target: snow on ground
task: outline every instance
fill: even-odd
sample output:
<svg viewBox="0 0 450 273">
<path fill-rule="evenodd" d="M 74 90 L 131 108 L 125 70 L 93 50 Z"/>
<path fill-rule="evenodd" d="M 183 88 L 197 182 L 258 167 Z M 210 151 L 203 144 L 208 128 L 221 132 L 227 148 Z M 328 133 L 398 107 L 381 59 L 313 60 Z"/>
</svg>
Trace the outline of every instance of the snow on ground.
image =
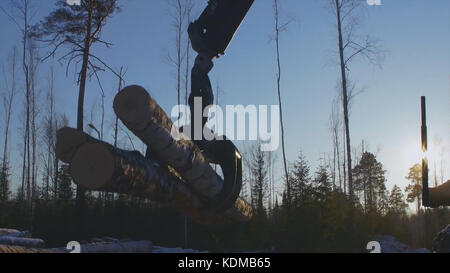
<svg viewBox="0 0 450 273">
<path fill-rule="evenodd" d="M 159 246 L 154 246 L 152 254 L 153 253 L 210 253 L 207 251 L 202 251 L 190 249 L 175 248 L 171 248 Z"/>
<path fill-rule="evenodd" d="M 89 242 L 81 242 L 81 246 L 82 252 L 94 252 L 92 253 L 105 252 L 114 253 L 133 252 L 172 253 L 209 253 L 209 251 L 193 250 L 195 249 L 172 248 L 160 246 L 155 246 L 149 241 L 139 241 L 121 240 L 109 237 L 94 238 Z M 46 243 L 40 239 L 31 238 L 31 234 L 27 231 L 21 231 L 10 229 L 0 229 L 0 244 L 13 245 L 20 245 L 28 247 L 43 247 Z M 430 253 L 431 251 L 425 248 L 418 249 L 414 249 L 407 245 L 400 242 L 392 236 L 386 235 L 379 235 L 374 237 L 374 241 L 379 242 L 381 249 L 381 253 Z M 450 248 L 450 225 L 438 234 L 435 239 L 436 249 L 439 252 L 448 252 Z M 243 251 L 243 253 L 260 253 L 265 251 Z M 275 249 L 271 249 L 264 252 L 274 252 Z"/>
<path fill-rule="evenodd" d="M 382 235 L 378 235 L 380 236 L 375 236 L 374 240 L 380 243 L 381 249 L 381 253 L 430 253 L 430 250 L 429 250 L 425 248 L 417 249 L 413 249 L 407 245 L 402 243 L 398 241 L 392 236 Z"/>
</svg>

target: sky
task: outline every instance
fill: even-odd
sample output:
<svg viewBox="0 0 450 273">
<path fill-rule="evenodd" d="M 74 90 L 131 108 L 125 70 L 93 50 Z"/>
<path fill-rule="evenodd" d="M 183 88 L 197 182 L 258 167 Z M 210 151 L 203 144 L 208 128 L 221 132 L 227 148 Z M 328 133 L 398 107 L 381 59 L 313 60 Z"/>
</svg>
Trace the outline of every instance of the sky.
<svg viewBox="0 0 450 273">
<path fill-rule="evenodd" d="M 409 183 L 405 178 L 409 168 L 420 160 L 420 96 L 427 96 L 430 173 L 434 173 L 434 163 L 444 166 L 444 181 L 450 178 L 450 0 L 382 0 L 380 6 L 366 6 L 360 28 L 360 33 L 378 38 L 385 53 L 385 59 L 381 68 L 372 66 L 362 59 L 358 59 L 350 65 L 350 77 L 363 92 L 354 98 L 351 109 L 350 130 L 352 145 L 359 149 L 363 140 L 369 151 L 374 153 L 385 168 L 388 190 L 395 184 L 403 188 Z M 329 120 L 332 102 L 337 93 L 336 87 L 339 79 L 336 50 L 336 29 L 325 0 L 281 0 L 281 10 L 284 18 L 294 18 L 287 31 L 281 34 L 280 47 L 281 52 L 283 112 L 285 122 L 287 159 L 292 163 L 302 151 L 315 170 L 322 158 L 332 152 L 332 139 L 329 127 Z M 127 70 L 125 83 L 143 85 L 168 113 L 177 102 L 176 85 L 173 68 L 167 64 L 167 53 L 173 52 L 175 35 L 170 16 L 170 8 L 166 0 L 121 0 L 122 11 L 110 19 L 103 31 L 102 38 L 114 44 L 109 49 L 96 45 L 92 51 L 117 71 L 123 65 Z M 215 66 L 210 75 L 213 85 L 220 84 L 220 105 L 272 105 L 277 104 L 275 46 L 271 39 L 274 21 L 271 0 L 256 0 L 225 55 L 215 61 Z M 56 69 L 56 94 L 58 111 L 66 113 L 72 126 L 76 127 L 77 88 L 73 68 L 66 77 L 65 66 L 53 60 L 41 65 L 39 87 L 45 92 L 50 65 Z M 4 14 L 0 12 L 0 63 L 5 64 L 13 46 L 20 46 L 19 30 Z M 117 89 L 118 79 L 111 73 L 105 72 L 100 75 L 106 94 L 107 124 L 113 124 L 112 102 Z M 100 91 L 94 77 L 87 85 L 86 120 L 90 118 L 89 110 L 100 104 Z M 53 10 L 56 0 L 35 1 L 35 23 Z M 18 136 L 20 110 L 16 108 L 12 136 Z M 197 0 L 194 14 L 196 18 L 206 5 L 207 0 Z M 11 153 L 19 154 L 20 142 L 17 138 L 10 147 Z M 277 177 L 281 177 L 281 153 L 278 149 Z M 7 1 L 1 1 L 0 6 L 10 11 Z M 20 161 L 17 154 L 12 166 L 19 167 Z M 95 112 L 93 122 L 98 124 L 98 112 Z M 21 106 L 21 97 L 16 103 Z M 5 130 L 1 123 L 0 130 Z"/>
</svg>

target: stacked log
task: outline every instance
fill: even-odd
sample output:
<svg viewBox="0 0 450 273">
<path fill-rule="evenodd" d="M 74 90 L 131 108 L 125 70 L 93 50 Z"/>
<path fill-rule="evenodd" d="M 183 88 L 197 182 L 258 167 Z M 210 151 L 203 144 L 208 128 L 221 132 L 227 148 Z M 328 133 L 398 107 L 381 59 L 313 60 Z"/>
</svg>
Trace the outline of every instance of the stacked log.
<svg viewBox="0 0 450 273">
<path fill-rule="evenodd" d="M 55 248 L 49 248 L 29 247 L 14 245 L 0 245 L 0 253 L 152 253 L 154 248 L 152 242 L 147 240 L 141 241 L 125 241 L 107 242 L 103 242 L 84 244 L 79 245 L 79 249 Z"/>
<path fill-rule="evenodd" d="M 176 171 L 155 159 L 146 158 L 136 151 L 126 151 L 115 147 L 107 143 L 93 138 L 85 133 L 68 127 L 58 130 L 57 155 L 62 161 L 70 164 L 70 171 L 75 183 L 82 185 L 88 189 L 93 190 L 127 194 L 172 203 L 176 209 L 180 210 L 193 220 L 201 223 L 208 224 L 230 220 L 239 221 L 248 221 L 252 216 L 252 209 L 247 203 L 240 199 L 235 202 L 234 206 L 223 215 L 217 215 L 189 186 Z"/>
<path fill-rule="evenodd" d="M 211 208 L 214 201 L 222 191 L 223 180 L 212 168 L 200 150 L 193 142 L 179 133 L 165 113 L 151 97 L 144 88 L 135 85 L 127 87 L 118 93 L 114 100 L 114 111 L 128 129 L 144 142 L 151 149 L 151 158 L 146 158 L 137 151 L 126 151 L 94 138 L 82 132 L 69 128 L 64 128 L 58 131 L 56 153 L 58 158 L 62 161 L 70 164 L 70 171 L 75 183 L 82 185 L 88 189 L 93 190 L 127 194 L 169 202 L 192 219 L 202 223 L 210 223 L 229 220 L 240 221 L 247 221 L 251 219 L 253 213 L 250 205 L 243 200 L 238 198 L 232 207 L 224 213 L 218 213 Z"/>
<path fill-rule="evenodd" d="M 21 231 L 14 229 L 12 229 L 0 228 L 0 236 L 10 235 L 11 234 L 18 233 Z"/>
<path fill-rule="evenodd" d="M 32 248 L 38 248 L 42 247 L 46 244 L 45 243 L 42 239 L 30 238 L 31 234 L 29 231 L 21 231 L 13 230 L 4 229 L 0 230 L 0 245 L 11 245 Z"/>
</svg>

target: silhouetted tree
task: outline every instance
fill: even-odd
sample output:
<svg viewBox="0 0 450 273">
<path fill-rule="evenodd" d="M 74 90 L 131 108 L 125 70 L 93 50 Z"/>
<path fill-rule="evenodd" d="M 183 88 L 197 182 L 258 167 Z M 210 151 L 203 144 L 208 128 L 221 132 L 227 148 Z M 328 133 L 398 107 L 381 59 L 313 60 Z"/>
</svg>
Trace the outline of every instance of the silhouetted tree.
<svg viewBox="0 0 450 273">
<path fill-rule="evenodd" d="M 4 201 L 8 199 L 10 192 L 9 170 L 10 170 L 8 154 L 8 144 L 11 121 L 13 111 L 14 101 L 17 91 L 17 83 L 16 79 L 17 65 L 17 49 L 15 46 L 12 53 L 10 56 L 10 66 L 8 70 L 12 73 L 8 76 L 5 67 L 3 67 L 4 84 L 4 88 L 5 92 L 2 94 L 3 112 L 4 124 L 5 128 L 4 135 L 3 155 L 2 162 L 0 168 L 0 201 Z"/>
<path fill-rule="evenodd" d="M 315 174 L 315 176 L 313 180 L 314 189 L 316 196 L 319 200 L 324 200 L 327 198 L 331 191 L 330 178 L 327 168 L 327 166 L 322 164 L 318 168 Z"/>
<path fill-rule="evenodd" d="M 333 174 L 332 172 L 333 183 L 336 183 L 336 179 L 339 184 L 339 188 L 342 192 L 342 182 L 340 152 L 340 147 L 339 134 L 342 123 L 340 117 L 339 96 L 333 100 L 331 112 L 330 117 L 330 130 L 332 138 L 333 148 Z M 335 174 L 337 169 L 337 175 Z"/>
<path fill-rule="evenodd" d="M 268 171 L 267 167 L 268 165 L 267 154 L 261 150 L 261 146 L 257 144 L 251 154 L 250 163 L 250 169 L 252 176 L 253 182 L 251 188 L 251 202 L 256 211 L 259 216 L 265 215 L 265 209 L 264 204 L 267 196 L 268 184 L 267 186 L 268 178 Z"/>
<path fill-rule="evenodd" d="M 308 197 L 309 191 L 308 193 L 309 184 L 311 179 L 310 174 L 310 168 L 309 164 L 306 159 L 301 152 L 297 159 L 294 163 L 291 172 L 291 178 L 289 179 L 291 183 L 292 201 L 295 206 L 298 206 L 304 199 Z"/>
<path fill-rule="evenodd" d="M 422 168 L 420 164 L 415 164 L 409 169 L 409 173 L 406 177 L 410 182 L 410 183 L 405 189 L 405 191 L 407 195 L 407 202 L 412 203 L 416 201 L 416 210 L 419 214 L 420 210 L 422 187 L 421 180 L 422 182 Z"/>
<path fill-rule="evenodd" d="M 361 55 L 367 58 L 372 64 L 379 64 L 381 60 L 380 52 L 377 46 L 377 42 L 368 36 L 362 41 L 357 41 L 356 35 L 357 19 L 356 15 L 358 8 L 362 6 L 362 1 L 346 0 L 330 0 L 333 14 L 336 18 L 336 25 L 338 37 L 338 45 L 339 61 L 341 73 L 342 95 L 343 112 L 344 116 L 346 150 L 347 156 L 347 167 L 349 196 L 352 203 L 354 200 L 352 169 L 352 162 L 350 136 L 349 119 L 349 102 L 350 98 L 348 82 L 349 65 L 355 57 Z"/>
<path fill-rule="evenodd" d="M 385 186 L 385 171 L 381 163 L 377 161 L 375 155 L 369 152 L 364 152 L 359 162 L 353 170 L 354 182 L 354 186 L 355 191 L 362 192 L 363 197 L 364 201 L 364 207 L 365 211 L 370 212 L 376 212 L 378 208 L 378 202 L 380 198 L 384 195 L 386 189 Z"/>
<path fill-rule="evenodd" d="M 0 170 L 0 203 L 7 201 L 8 201 L 11 193 L 10 188 L 11 181 L 10 180 L 10 174 L 11 176 L 9 162 L 8 163 L 7 159 L 2 159 L 2 166 Z"/>
<path fill-rule="evenodd" d="M 98 43 L 109 47 L 111 44 L 101 39 L 101 33 L 106 23 L 107 19 L 119 10 L 116 0 L 81 0 L 79 5 L 69 5 L 65 0 L 59 0 L 56 4 L 57 8 L 53 12 L 37 25 L 33 27 L 32 35 L 53 48 L 48 56 L 42 59 L 54 56 L 59 48 L 65 46 L 68 48 L 68 52 L 58 59 L 60 61 L 67 60 L 67 65 L 66 74 L 70 65 L 74 60 L 81 59 L 81 69 L 78 75 L 79 92 L 78 97 L 77 124 L 77 130 L 84 131 L 84 106 L 86 83 L 88 76 L 95 74 L 100 70 L 104 70 L 104 66 L 115 73 L 115 72 L 99 58 L 91 53 L 92 45 Z M 77 185 L 77 201 L 80 219 L 82 221 L 84 198 L 84 189 Z M 95 63 L 99 62 L 101 66 Z"/>
<path fill-rule="evenodd" d="M 280 35 L 282 32 L 287 30 L 287 27 L 292 20 L 288 20 L 285 22 L 281 22 L 281 17 L 280 13 L 279 0 L 273 0 L 274 22 L 274 35 L 273 39 L 275 42 L 276 50 L 277 72 L 276 76 L 277 84 L 277 90 L 280 116 L 281 138 L 284 172 L 285 183 L 286 187 L 287 205 L 290 206 L 289 202 L 292 198 L 291 187 L 289 179 L 289 175 L 286 157 L 285 142 L 285 133 L 284 129 L 282 105 L 281 88 L 281 67 L 280 44 Z"/>
<path fill-rule="evenodd" d="M 390 210 L 393 213 L 397 214 L 402 215 L 406 214 L 406 209 L 408 205 L 406 204 L 402 190 L 396 185 L 395 184 L 389 196 L 389 200 Z"/>
<path fill-rule="evenodd" d="M 184 100 L 187 101 L 189 83 L 190 57 L 190 39 L 186 34 L 186 43 L 184 46 L 183 35 L 188 26 L 194 2 L 191 0 L 168 0 L 171 9 L 170 14 L 172 18 L 172 26 L 174 30 L 175 42 L 174 53 L 169 53 L 167 57 L 168 64 L 175 69 L 177 100 L 177 104 L 181 105 L 181 87 L 183 79 L 186 99 Z M 182 75 L 183 63 L 186 58 L 184 76 Z M 183 52 L 185 47 L 187 52 Z"/>
<path fill-rule="evenodd" d="M 64 164 L 60 166 L 58 180 L 59 178 L 58 185 L 59 185 L 57 199 L 61 202 L 66 204 L 72 200 L 73 196 L 73 191 L 71 181 L 71 177 L 69 169 L 69 165 L 65 164 Z"/>
</svg>

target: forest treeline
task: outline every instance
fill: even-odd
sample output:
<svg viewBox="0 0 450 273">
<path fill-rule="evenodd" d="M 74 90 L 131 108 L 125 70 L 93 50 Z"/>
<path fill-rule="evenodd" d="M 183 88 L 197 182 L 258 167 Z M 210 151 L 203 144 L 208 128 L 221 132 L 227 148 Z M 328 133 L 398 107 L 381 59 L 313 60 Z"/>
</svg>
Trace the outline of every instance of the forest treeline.
<svg viewBox="0 0 450 273">
<path fill-rule="evenodd" d="M 411 183 L 403 189 L 396 185 L 390 191 L 386 186 L 386 172 L 376 155 L 363 145 L 359 147 L 351 146 L 348 107 L 356 92 L 347 74 L 353 58 L 360 53 L 374 63 L 379 60 L 375 43 L 368 38 L 361 44 L 353 40 L 353 32 L 345 35 L 346 28 L 340 14 L 345 11 L 354 12 L 353 1 L 339 0 L 330 1 L 337 20 L 341 76 L 339 93 L 331 107 L 330 124 L 330 135 L 333 144 L 328 155 L 319 162 L 317 170 L 312 168 L 312 163 L 300 152 L 297 160 L 288 163 L 286 159 L 283 135 L 283 176 L 275 178 L 276 153 L 262 152 L 258 144 L 243 149 L 244 167 L 242 197 L 252 205 L 256 215 L 250 222 L 222 225 L 204 226 L 188 221 L 186 237 L 184 218 L 169 205 L 125 195 L 87 191 L 73 184 L 68 166 L 56 159 L 56 131 L 69 124 L 67 116 L 57 108 L 54 70 L 44 71 L 43 63 L 55 58 L 69 67 L 78 62 L 81 66 L 76 74 L 78 93 L 77 127 L 102 140 L 109 141 L 108 133 L 113 132 L 112 143 L 119 148 L 137 150 L 134 140 L 123 128 L 116 117 L 111 126 L 105 114 L 105 91 L 101 84 L 101 73 L 112 73 L 117 76 L 118 90 L 122 87 L 125 71 L 116 72 L 90 50 L 93 44 L 110 48 L 112 44 L 101 39 L 100 34 L 110 18 L 120 10 L 115 0 L 82 0 L 82 6 L 67 6 L 65 1 L 57 1 L 56 9 L 39 23 L 32 22 L 31 0 L 11 1 L 11 12 L 2 8 L 2 12 L 17 26 L 21 39 L 8 55 L 8 62 L 3 65 L 1 86 L 2 152 L 0 160 L 0 227 L 30 230 L 34 236 L 42 238 L 51 246 L 64 246 L 67 242 L 107 236 L 125 239 L 150 239 L 156 244 L 167 246 L 184 246 L 201 250 L 226 251 L 258 250 L 290 252 L 365 252 L 366 244 L 376 235 L 392 235 L 401 241 L 416 247 L 432 247 L 432 238 L 450 222 L 450 214 L 447 208 L 421 209 L 421 167 L 416 163 L 405 176 Z M 167 62 L 176 73 L 177 100 L 180 104 L 182 90 L 188 98 L 190 60 L 192 60 L 189 41 L 183 33 L 193 8 L 193 1 L 173 0 L 172 7 L 176 37 L 174 49 Z M 276 57 L 278 62 L 277 91 L 280 106 L 282 105 L 281 74 L 282 62 L 279 47 L 279 36 L 290 22 L 283 23 L 278 7 L 278 0 L 274 0 Z M 84 113 L 84 97 L 88 80 L 97 81 L 101 96 L 101 103 L 95 104 L 90 119 Z M 408 211 L 408 202 L 416 206 L 415 214 Z M 290 147 L 288 152 L 301 151 L 301 147 Z M 19 149 L 12 149 L 11 143 L 18 144 Z M 219 105 L 219 86 L 216 98 Z M 14 143 L 10 138 L 14 129 Z"/>
<path fill-rule="evenodd" d="M 450 220 L 448 209 L 444 208 L 420 210 L 417 214 L 407 213 L 407 198 L 415 202 L 412 196 L 413 192 L 408 192 L 408 196 L 396 185 L 390 192 L 386 188 L 383 167 L 370 152 L 364 152 L 358 164 L 354 169 L 357 201 L 352 205 L 346 191 L 333 180 L 333 174 L 325 163 L 313 171 L 305 157 L 301 155 L 291 166 L 289 175 L 292 189 L 292 198 L 287 198 L 285 189 L 281 200 L 270 195 L 270 156 L 256 146 L 247 157 L 251 165 L 246 164 L 243 197 L 251 203 L 255 211 L 255 216 L 249 223 L 232 223 L 225 225 L 202 226 L 189 221 L 187 230 L 188 248 L 216 251 L 237 251 L 248 250 L 294 252 L 364 252 L 367 242 L 371 241 L 375 235 L 391 235 L 403 242 L 416 247 L 432 247 L 434 237 Z M 50 246 L 64 246 L 67 242 L 105 236 L 118 238 L 141 239 L 149 239 L 157 244 L 176 247 L 184 246 L 184 218 L 168 204 L 155 203 L 149 200 L 122 195 L 94 192 L 88 192 L 86 196 L 86 212 L 84 224 L 81 230 L 77 221 L 75 191 L 67 165 L 60 165 L 56 174 L 56 180 L 51 182 L 48 188 L 45 183 L 39 183 L 33 192 L 32 211 L 29 210 L 20 188 L 0 203 L 0 226 L 31 230 L 36 237 L 44 238 Z"/>
</svg>

